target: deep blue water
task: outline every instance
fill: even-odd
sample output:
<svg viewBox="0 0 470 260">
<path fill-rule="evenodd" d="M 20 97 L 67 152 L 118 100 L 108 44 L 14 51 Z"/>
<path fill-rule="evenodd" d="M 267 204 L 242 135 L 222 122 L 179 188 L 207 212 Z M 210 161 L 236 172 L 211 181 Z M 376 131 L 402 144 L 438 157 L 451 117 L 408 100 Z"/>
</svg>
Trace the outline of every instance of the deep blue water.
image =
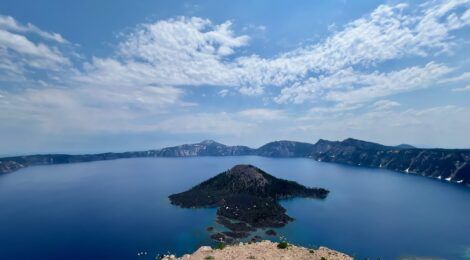
<svg viewBox="0 0 470 260">
<path fill-rule="evenodd" d="M 407 256 L 428 256 L 452 259 L 470 258 L 470 188 L 441 182 L 427 178 L 400 174 L 384 170 L 353 167 L 318 162 L 308 159 L 278 159 L 258 157 L 200 157 L 196 158 L 157 158 L 131 159 L 60 165 L 30 167 L 14 173 L 0 176 L 0 259 L 130 259 L 134 258 L 155 259 L 157 253 L 171 252 L 180 255 L 211 243 L 206 227 L 214 224 L 216 209 L 183 209 L 171 205 L 166 197 L 170 194 L 183 191 L 206 179 L 239 163 L 253 164 L 278 177 L 297 181 L 305 185 L 325 187 L 332 192 L 325 201 L 309 199 L 294 199 L 281 202 L 289 214 L 297 220 L 277 231 L 291 242 L 306 246 L 326 246 L 360 257 L 391 259 Z M 147 257 L 137 257 L 137 252 L 148 251 Z"/>
</svg>

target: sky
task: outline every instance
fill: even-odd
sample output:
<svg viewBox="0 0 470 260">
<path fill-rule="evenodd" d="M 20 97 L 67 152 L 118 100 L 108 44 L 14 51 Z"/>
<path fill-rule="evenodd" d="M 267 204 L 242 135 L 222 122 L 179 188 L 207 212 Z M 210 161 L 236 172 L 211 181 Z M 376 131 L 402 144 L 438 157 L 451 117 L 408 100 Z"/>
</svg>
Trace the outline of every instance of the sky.
<svg viewBox="0 0 470 260">
<path fill-rule="evenodd" d="M 74 1 L 52 0 L 1 0 L 0 8 L 0 155 L 39 153 L 82 153 L 152 149 L 210 139 L 231 145 L 239 144 L 256 147 L 273 140 L 294 140 L 314 143 L 319 139 L 340 140 L 350 137 L 392 145 L 406 143 L 422 147 L 470 148 L 470 0 L 416 1 L 354 1 L 350 0 L 280 1 L 267 0 L 251 1 L 188 1 L 124 0 L 102 1 L 88 0 Z"/>
</svg>

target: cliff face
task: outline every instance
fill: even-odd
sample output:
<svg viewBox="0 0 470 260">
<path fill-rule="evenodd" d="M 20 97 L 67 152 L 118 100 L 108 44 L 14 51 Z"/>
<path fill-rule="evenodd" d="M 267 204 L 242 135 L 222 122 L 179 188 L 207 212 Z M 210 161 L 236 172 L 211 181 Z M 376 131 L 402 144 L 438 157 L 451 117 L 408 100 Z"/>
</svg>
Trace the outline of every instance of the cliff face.
<svg viewBox="0 0 470 260">
<path fill-rule="evenodd" d="M 415 148 L 409 145 L 389 146 L 350 138 L 342 141 L 334 141 L 320 140 L 315 144 L 287 141 L 280 141 L 272 142 L 255 149 L 244 146 L 229 146 L 209 140 L 198 143 L 165 148 L 158 150 L 118 153 L 108 153 L 84 155 L 68 155 L 60 154 L 36 155 L 0 158 L 0 173 L 9 173 L 25 167 L 37 165 L 67 163 L 142 157 L 178 157 L 201 156 L 231 156 L 254 155 L 270 157 L 308 157 L 319 161 L 388 169 L 405 173 L 421 175 L 463 184 L 470 185 L 470 149 L 425 149 Z"/>
<path fill-rule="evenodd" d="M 25 167 L 25 166 L 13 160 L 8 160 L 0 162 L 0 173 L 10 173 Z"/>
<path fill-rule="evenodd" d="M 255 150 L 255 154 L 260 156 L 273 157 L 304 157 L 308 156 L 314 147 L 313 144 L 298 142 L 288 141 L 275 141 L 264 145 L 259 148 Z"/>
<path fill-rule="evenodd" d="M 142 151 L 140 152 L 109 153 L 79 155 L 57 154 L 32 155 L 24 156 L 20 156 L 0 158 L 0 173 L 8 173 L 26 167 L 39 165 L 62 164 L 70 163 L 87 162 L 105 160 L 109 160 L 127 158 L 148 157 L 152 157 L 156 156 L 156 151 Z"/>
<path fill-rule="evenodd" d="M 470 150 L 446 149 L 430 149 L 408 148 L 386 146 L 347 138 L 344 142 L 334 142 L 321 140 L 315 144 L 314 148 L 308 156 L 314 159 L 320 161 L 378 168 L 383 168 L 406 173 L 419 175 L 441 179 L 458 183 L 470 184 Z"/>
<path fill-rule="evenodd" d="M 157 156 L 168 157 L 181 157 L 204 156 L 233 156 L 246 155 L 253 154 L 254 151 L 255 150 L 245 146 L 229 146 L 222 144 L 216 142 L 212 140 L 206 140 L 196 144 L 188 144 L 172 147 L 164 148 L 160 150 L 155 151 Z"/>
</svg>

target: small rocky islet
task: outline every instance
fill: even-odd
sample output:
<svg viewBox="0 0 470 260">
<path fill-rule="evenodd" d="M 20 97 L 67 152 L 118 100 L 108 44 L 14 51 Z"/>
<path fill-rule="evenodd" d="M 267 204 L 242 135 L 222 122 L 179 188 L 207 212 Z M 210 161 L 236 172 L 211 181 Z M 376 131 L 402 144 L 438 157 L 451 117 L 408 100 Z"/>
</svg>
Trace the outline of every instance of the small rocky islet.
<svg viewBox="0 0 470 260">
<path fill-rule="evenodd" d="M 277 178 L 252 165 L 237 165 L 232 168 L 215 176 L 184 192 L 168 196 L 172 204 L 185 208 L 218 207 L 216 221 L 231 231 L 218 232 L 211 235 L 212 239 L 229 243 L 236 239 L 248 237 L 250 233 L 259 228 L 281 227 L 294 220 L 293 218 L 287 215 L 285 209 L 279 204 L 278 200 L 298 197 L 322 199 L 327 197 L 329 191 L 322 188 L 309 188 L 292 181 L 285 180 Z"/>
</svg>

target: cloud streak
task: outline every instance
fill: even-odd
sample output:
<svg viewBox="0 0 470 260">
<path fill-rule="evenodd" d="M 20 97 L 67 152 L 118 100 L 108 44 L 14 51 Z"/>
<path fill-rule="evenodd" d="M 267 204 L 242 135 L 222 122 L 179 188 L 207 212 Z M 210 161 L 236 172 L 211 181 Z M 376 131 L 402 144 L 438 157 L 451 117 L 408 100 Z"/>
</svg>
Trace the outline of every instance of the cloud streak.
<svg viewBox="0 0 470 260">
<path fill-rule="evenodd" d="M 69 57 L 61 51 L 61 47 L 69 43 L 59 34 L 46 32 L 31 24 L 24 25 L 18 22 L 13 17 L 0 15 L 0 80 L 6 82 L 29 82 L 30 74 L 34 74 L 36 71 L 55 72 L 71 68 L 72 64 Z M 32 40 L 31 34 L 40 35 L 39 40 Z"/>
</svg>

